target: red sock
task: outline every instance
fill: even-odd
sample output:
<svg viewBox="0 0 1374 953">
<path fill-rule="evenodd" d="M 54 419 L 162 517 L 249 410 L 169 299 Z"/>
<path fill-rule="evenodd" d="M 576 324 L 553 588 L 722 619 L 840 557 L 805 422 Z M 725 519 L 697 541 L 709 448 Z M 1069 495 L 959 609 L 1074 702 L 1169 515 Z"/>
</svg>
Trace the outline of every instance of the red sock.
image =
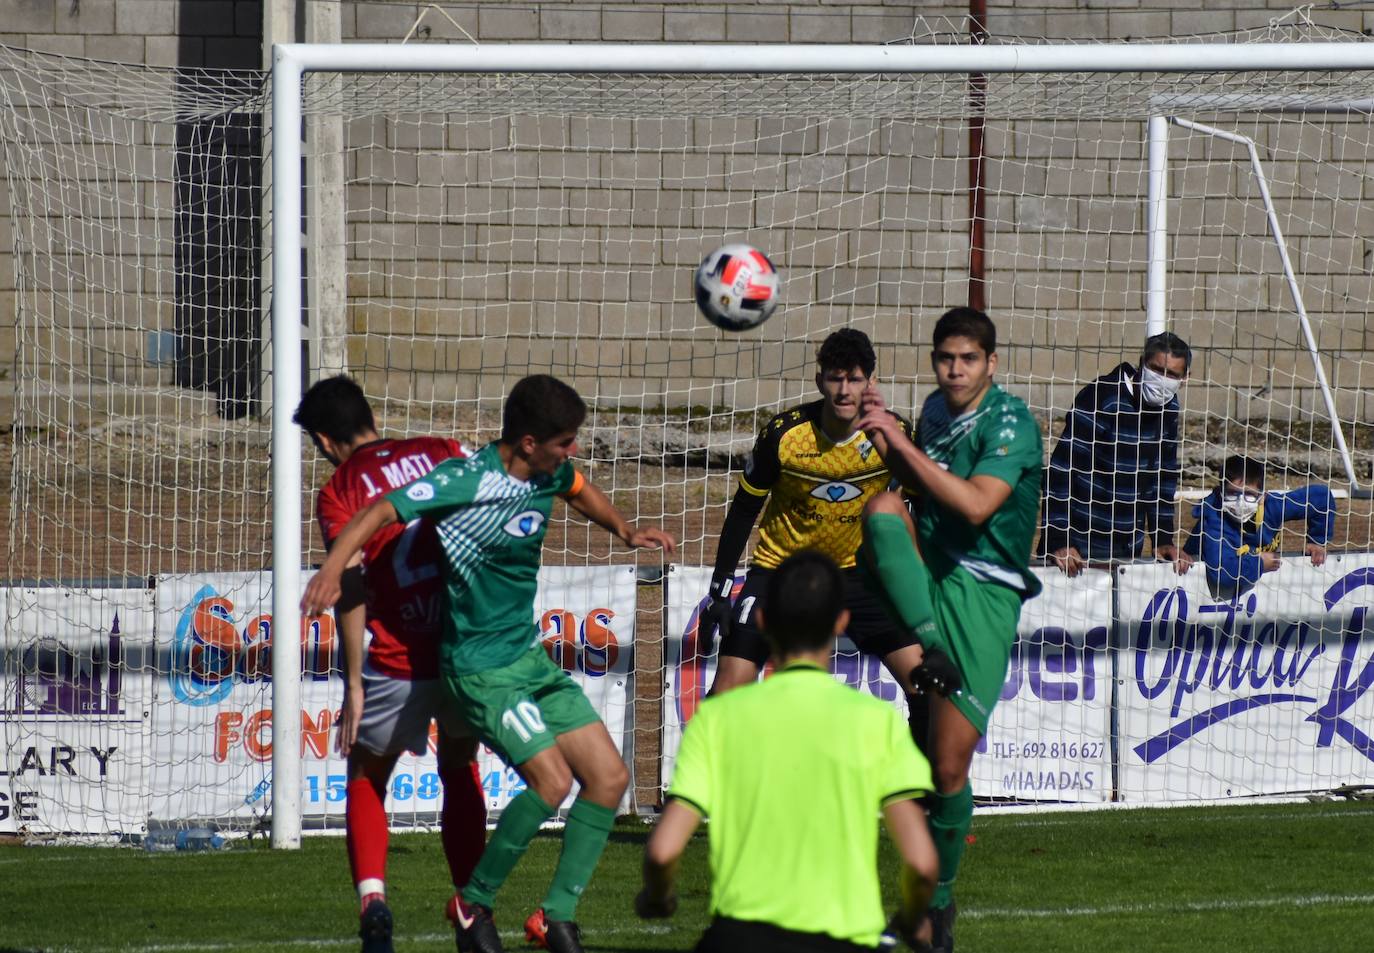
<svg viewBox="0 0 1374 953">
<path fill-rule="evenodd" d="M 359 885 L 368 880 L 384 883 L 389 831 L 383 799 L 367 777 L 350 781 L 347 787 L 346 816 L 347 849 L 354 883 Z"/>
<path fill-rule="evenodd" d="M 444 851 L 455 887 L 460 887 L 466 884 L 484 849 L 486 837 L 486 799 L 477 763 L 474 761 L 451 770 L 443 778 L 444 791 L 441 818 L 441 834 Z"/>
</svg>

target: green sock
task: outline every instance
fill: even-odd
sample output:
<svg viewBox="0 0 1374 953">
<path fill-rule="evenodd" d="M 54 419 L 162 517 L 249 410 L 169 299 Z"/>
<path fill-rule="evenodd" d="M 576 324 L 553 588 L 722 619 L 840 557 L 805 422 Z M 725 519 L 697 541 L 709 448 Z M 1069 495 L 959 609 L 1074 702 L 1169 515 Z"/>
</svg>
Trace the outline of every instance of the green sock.
<svg viewBox="0 0 1374 953">
<path fill-rule="evenodd" d="M 574 920 L 577 904 L 591 877 L 603 852 L 614 822 L 615 811 L 579 797 L 574 803 L 569 813 L 564 833 L 562 849 L 552 882 L 543 905 L 547 918 L 551 920 Z"/>
<path fill-rule="evenodd" d="M 555 809 L 547 804 L 531 787 L 512 800 L 502 812 L 498 823 L 490 837 L 480 860 L 462 891 L 463 900 L 492 908 L 495 895 L 526 850 L 529 844 L 544 822 L 554 814 Z"/>
<path fill-rule="evenodd" d="M 896 514 L 879 512 L 866 516 L 863 521 L 863 535 L 859 553 L 859 562 L 871 585 L 886 600 L 889 610 L 907 630 L 921 636 L 934 628 L 934 617 L 930 594 L 930 576 L 912 541 L 902 517 Z"/>
<path fill-rule="evenodd" d="M 973 798 L 971 785 L 967 783 L 961 790 L 951 795 L 937 794 L 932 798 L 932 806 L 929 816 L 929 824 L 939 860 L 939 879 L 930 904 L 931 908 L 943 908 L 948 906 L 952 898 L 952 890 L 966 844 L 966 839 L 971 826 L 973 810 Z"/>
</svg>

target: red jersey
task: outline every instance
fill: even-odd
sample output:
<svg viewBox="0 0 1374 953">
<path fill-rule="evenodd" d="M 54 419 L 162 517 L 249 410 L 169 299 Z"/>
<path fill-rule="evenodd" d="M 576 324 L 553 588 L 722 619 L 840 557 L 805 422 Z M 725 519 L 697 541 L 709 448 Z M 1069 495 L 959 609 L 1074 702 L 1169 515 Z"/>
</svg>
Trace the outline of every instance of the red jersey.
<svg viewBox="0 0 1374 953">
<path fill-rule="evenodd" d="M 442 626 L 442 553 L 434 525 L 420 518 L 407 524 L 393 524 L 376 533 L 363 549 L 367 627 L 372 636 L 367 656 L 373 667 L 388 676 L 406 679 L 438 678 L 438 642 Z M 351 518 L 380 496 L 422 477 L 444 459 L 469 455 L 459 441 L 437 437 L 379 440 L 358 448 L 335 472 L 318 496 L 317 513 L 326 547 L 330 546 Z"/>
</svg>

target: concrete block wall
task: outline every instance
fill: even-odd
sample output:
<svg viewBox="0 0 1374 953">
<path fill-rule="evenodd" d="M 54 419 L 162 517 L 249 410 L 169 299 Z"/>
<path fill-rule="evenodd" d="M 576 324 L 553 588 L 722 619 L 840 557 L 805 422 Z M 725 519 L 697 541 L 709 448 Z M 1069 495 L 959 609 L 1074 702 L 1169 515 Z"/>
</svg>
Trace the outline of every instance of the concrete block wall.
<svg viewBox="0 0 1374 953">
<path fill-rule="evenodd" d="M 724 382 L 805 377 L 810 337 L 847 320 L 871 332 L 903 381 L 925 373 L 908 348 L 923 341 L 938 310 L 965 298 L 966 208 L 963 130 L 897 123 L 803 130 L 702 122 L 655 129 L 626 122 L 419 124 L 379 120 L 350 123 L 348 208 L 350 359 L 389 393 L 467 397 L 491 389 L 474 372 L 494 366 L 497 334 L 509 374 L 544 368 L 594 382 L 603 398 L 715 394 Z M 1030 122 L 989 128 L 990 215 L 989 248 L 989 301 L 1004 323 L 1003 367 L 1035 404 L 1063 406 L 1057 396 L 1136 350 L 1143 302 L 1143 156 L 1134 124 L 1102 122 L 1093 152 L 1040 134 Z M 484 0 L 442 5 L 445 13 L 391 0 L 300 0 L 337 7 L 345 42 L 399 42 L 422 18 L 411 42 L 876 42 L 892 40 L 963 15 L 963 6 L 913 3 L 756 2 L 731 4 Z M 1308 412 L 1317 406 L 1310 365 L 1295 327 L 1267 309 L 1288 296 L 1265 242 L 1262 216 L 1200 201 L 1171 208 L 1177 239 L 1170 309 L 1179 331 L 1200 347 L 1192 402 L 1213 412 Z M 1363 139 L 1363 130 L 1346 138 L 1320 133 L 1271 170 L 1295 258 L 1312 268 L 1304 293 L 1345 412 L 1365 417 L 1366 357 L 1374 342 L 1353 302 L 1369 301 L 1367 192 L 1374 188 L 1359 159 L 1338 152 Z M 255 67 L 261 60 L 262 8 L 243 0 L 14 0 L 18 11 L 0 26 L 0 43 L 59 53 L 156 65 Z M 711 235 L 728 235 L 787 250 L 784 264 L 805 282 L 788 293 L 826 307 L 791 310 L 763 327 L 756 343 L 706 337 L 679 286 Z M 1202 13 L 1190 4 L 1067 0 L 1038 6 L 993 4 L 988 25 L 995 36 L 1124 39 L 1259 27 L 1291 9 L 1284 1 Z M 0 216 L 0 363 L 12 359 L 14 293 L 8 216 Z M 166 299 L 170 260 L 160 256 L 130 288 Z M 1359 30 L 1374 24 L 1374 12 L 1314 11 L 1325 26 Z M 555 172 L 577 196 L 551 220 Z M 1210 172 L 1197 164 L 1182 170 L 1176 188 L 1203 187 Z M 1223 266 L 1264 260 L 1263 274 L 1223 274 Z M 673 151 L 679 141 L 731 145 L 690 155 Z M 1186 154 L 1202 156 L 1211 147 L 1193 139 Z M 1291 200 L 1296 183 L 1317 198 Z"/>
</svg>

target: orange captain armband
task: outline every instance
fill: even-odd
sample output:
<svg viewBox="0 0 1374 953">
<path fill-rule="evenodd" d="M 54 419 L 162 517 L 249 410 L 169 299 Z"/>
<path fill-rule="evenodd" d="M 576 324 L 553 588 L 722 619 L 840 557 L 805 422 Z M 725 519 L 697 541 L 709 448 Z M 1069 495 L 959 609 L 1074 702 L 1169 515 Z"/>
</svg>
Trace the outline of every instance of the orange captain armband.
<svg viewBox="0 0 1374 953">
<path fill-rule="evenodd" d="M 586 485 L 586 480 L 580 471 L 574 470 L 574 479 L 569 489 L 561 495 L 566 499 L 571 499 L 580 494 Z"/>
</svg>

